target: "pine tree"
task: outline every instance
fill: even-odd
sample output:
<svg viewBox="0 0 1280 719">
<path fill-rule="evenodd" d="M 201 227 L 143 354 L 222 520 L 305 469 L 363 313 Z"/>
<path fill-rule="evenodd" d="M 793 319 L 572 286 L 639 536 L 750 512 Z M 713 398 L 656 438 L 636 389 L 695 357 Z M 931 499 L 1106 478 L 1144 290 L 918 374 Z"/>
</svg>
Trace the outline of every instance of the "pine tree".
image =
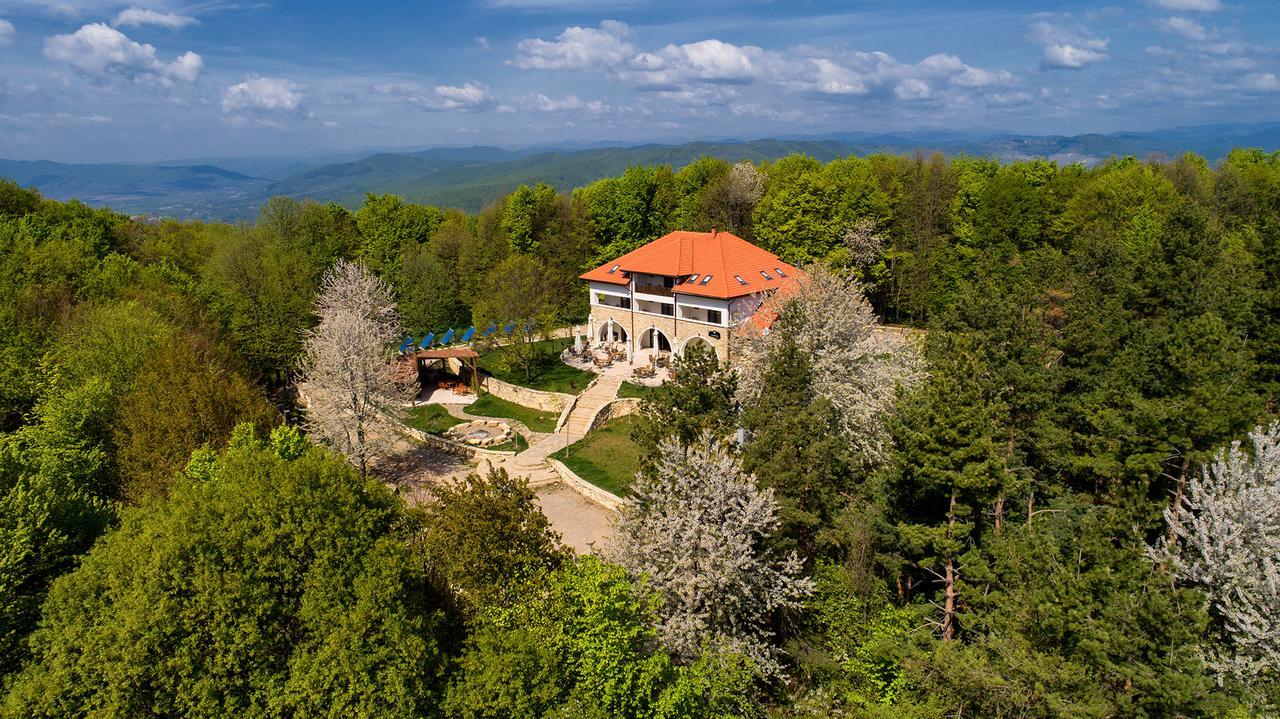
<svg viewBox="0 0 1280 719">
<path fill-rule="evenodd" d="M 961 604 L 960 587 L 964 570 L 963 556 L 977 537 L 985 510 L 1001 492 L 1005 455 L 997 438 L 1000 404 L 989 395 L 981 379 L 985 370 L 963 336 L 934 335 L 930 342 L 931 376 L 918 390 L 905 397 L 891 426 L 894 439 L 892 471 L 888 489 L 901 549 L 923 573 L 942 585 L 941 616 L 936 622 L 941 637 L 948 640 L 957 637 Z"/>
<path fill-rule="evenodd" d="M 793 342 L 786 341 L 773 348 L 761 392 L 749 408 L 744 409 L 741 419 L 749 437 L 742 458 L 744 469 L 755 476 L 761 487 L 774 489 L 780 506 L 780 537 L 785 548 L 798 548 L 806 557 L 819 553 L 819 545 L 829 543 L 834 516 L 840 511 L 843 496 L 852 480 L 844 443 L 840 438 L 838 421 L 831 403 L 813 392 L 811 367 L 807 356 L 799 351 Z"/>
</svg>

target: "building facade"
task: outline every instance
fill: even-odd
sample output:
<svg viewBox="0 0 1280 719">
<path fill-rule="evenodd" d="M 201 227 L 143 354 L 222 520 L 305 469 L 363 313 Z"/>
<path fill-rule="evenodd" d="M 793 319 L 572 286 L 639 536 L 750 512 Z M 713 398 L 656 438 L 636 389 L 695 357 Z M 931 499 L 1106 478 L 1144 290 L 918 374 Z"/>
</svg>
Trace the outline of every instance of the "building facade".
<svg viewBox="0 0 1280 719">
<path fill-rule="evenodd" d="M 732 234 L 714 231 L 708 232 L 676 231 L 580 276 L 590 290 L 590 314 L 588 329 L 591 344 L 614 343 L 625 346 L 633 363 L 655 353 L 681 354 L 694 345 L 715 351 L 721 361 L 732 361 L 734 338 L 772 292 L 792 285 L 800 276 L 800 271 L 768 252 Z"/>
</svg>

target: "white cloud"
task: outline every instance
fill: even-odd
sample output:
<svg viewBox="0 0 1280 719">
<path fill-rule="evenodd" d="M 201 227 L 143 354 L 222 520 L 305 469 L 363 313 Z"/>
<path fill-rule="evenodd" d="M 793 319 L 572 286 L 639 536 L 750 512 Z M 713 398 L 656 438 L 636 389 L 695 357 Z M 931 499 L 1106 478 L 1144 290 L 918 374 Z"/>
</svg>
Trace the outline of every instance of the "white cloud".
<svg viewBox="0 0 1280 719">
<path fill-rule="evenodd" d="M 669 45 L 655 52 L 640 53 L 631 62 L 633 71 L 623 74 L 639 84 L 658 87 L 690 82 L 731 83 L 747 83 L 759 74 L 760 68 L 757 61 L 765 54 L 760 48 L 752 46 L 738 46 L 715 39 L 701 41 L 677 46 Z"/>
<path fill-rule="evenodd" d="M 524 69 L 570 69 L 587 70 L 616 66 L 628 60 L 635 52 L 629 41 L 630 30 L 624 22 L 604 19 L 598 29 L 578 26 L 568 27 L 552 41 L 533 38 L 522 40 L 517 44 L 517 54 L 513 64 Z"/>
<path fill-rule="evenodd" d="M 4 47 L 12 43 L 16 36 L 16 30 L 12 23 L 4 19 L 0 19 L 0 47 Z"/>
<path fill-rule="evenodd" d="M 1280 80 L 1274 73 L 1260 73 L 1248 75 L 1243 79 L 1243 83 L 1246 88 L 1256 91 L 1265 92 L 1275 92 L 1280 91 Z"/>
<path fill-rule="evenodd" d="M 118 13 L 112 23 L 116 27 L 123 27 L 153 25 L 164 27 L 170 29 L 178 29 L 200 23 L 193 17 L 171 13 L 163 13 L 149 9 L 134 7 L 130 7 Z"/>
<path fill-rule="evenodd" d="M 1051 44 L 1044 47 L 1043 57 L 1045 64 L 1055 67 L 1077 69 L 1106 60 L 1109 56 L 1105 52 L 1085 47 L 1079 47 L 1068 44 Z"/>
<path fill-rule="evenodd" d="M 1033 41 L 1043 45 L 1043 62 L 1045 66 L 1061 68 L 1076 69 L 1107 60 L 1109 56 L 1106 51 L 1109 44 L 1108 38 L 1096 38 L 1083 29 L 1073 29 L 1056 26 L 1046 22 L 1037 22 L 1032 27 L 1031 36 Z"/>
<path fill-rule="evenodd" d="M 1177 34 L 1194 41 L 1205 41 L 1208 37 L 1208 33 L 1202 24 L 1179 16 L 1174 16 L 1160 20 L 1159 27 L 1163 30 Z"/>
<path fill-rule="evenodd" d="M 286 79 L 265 77 L 251 77 L 242 82 L 225 88 L 222 98 L 221 107 L 223 113 L 260 112 L 292 112 L 300 107 L 304 96 L 299 92 L 300 86 Z"/>
<path fill-rule="evenodd" d="M 913 102 L 946 98 L 957 99 L 971 93 L 979 93 L 1016 84 L 1016 79 L 1009 71 L 969 66 L 956 56 L 945 53 L 935 54 L 915 63 L 902 63 L 885 52 L 846 52 L 811 56 L 806 61 L 807 68 L 793 84 L 797 88 L 821 94 L 881 97 Z"/>
<path fill-rule="evenodd" d="M 1175 11 L 1216 12 L 1222 8 L 1221 0 L 1150 0 L 1150 4 L 1163 9 Z"/>
<path fill-rule="evenodd" d="M 168 63 L 159 59 L 154 46 L 133 41 L 118 30 L 102 23 L 93 23 L 82 27 L 73 34 L 49 36 L 45 41 L 44 54 L 50 60 L 67 63 L 86 75 L 99 80 L 106 80 L 114 76 L 121 76 L 141 84 L 157 84 L 170 88 L 175 81 L 194 82 L 204 66 L 201 57 L 193 52 L 186 52 Z"/>
<path fill-rule="evenodd" d="M 532 93 L 521 97 L 517 103 L 521 109 L 543 112 L 580 111 L 597 114 L 609 111 L 609 106 L 598 100 L 589 101 L 585 102 L 573 94 L 557 99 L 551 98 L 544 94 L 538 93 Z"/>
<path fill-rule="evenodd" d="M 415 85 L 407 84 L 386 83 L 375 85 L 373 89 L 377 93 L 392 96 L 431 111 L 449 111 L 476 112 L 496 109 L 501 110 L 488 87 L 482 84 L 468 82 L 459 86 L 437 85 L 428 92 Z"/>
</svg>

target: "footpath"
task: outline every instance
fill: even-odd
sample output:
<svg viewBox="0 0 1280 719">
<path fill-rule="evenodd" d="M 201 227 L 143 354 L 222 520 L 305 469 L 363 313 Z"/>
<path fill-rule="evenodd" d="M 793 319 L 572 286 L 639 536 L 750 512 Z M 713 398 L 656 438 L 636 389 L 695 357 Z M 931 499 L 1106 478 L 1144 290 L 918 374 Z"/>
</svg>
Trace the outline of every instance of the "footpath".
<svg viewBox="0 0 1280 719">
<path fill-rule="evenodd" d="M 505 419 L 529 438 L 529 447 L 515 456 L 481 460 L 506 470 L 509 475 L 525 477 L 536 493 L 543 511 L 566 543 L 580 553 L 590 552 L 593 544 L 599 543 L 611 534 L 614 514 L 610 509 L 588 499 L 565 484 L 548 462 L 549 455 L 581 439 L 590 430 L 590 422 L 600 409 L 616 398 L 623 378 L 602 376 L 579 396 L 562 427 L 555 433 L 534 433 L 516 420 Z M 466 413 L 466 405 L 444 405 L 451 415 L 467 420 L 484 418 Z"/>
</svg>

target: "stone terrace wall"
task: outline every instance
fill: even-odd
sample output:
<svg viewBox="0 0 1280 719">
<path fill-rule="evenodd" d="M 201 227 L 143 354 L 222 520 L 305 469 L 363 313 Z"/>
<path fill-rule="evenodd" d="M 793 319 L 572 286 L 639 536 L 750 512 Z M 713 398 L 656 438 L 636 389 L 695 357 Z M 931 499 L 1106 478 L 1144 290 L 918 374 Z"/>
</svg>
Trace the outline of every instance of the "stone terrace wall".
<svg viewBox="0 0 1280 719">
<path fill-rule="evenodd" d="M 573 395 L 535 390 L 504 382 L 491 376 L 485 376 L 481 384 L 482 388 L 501 399 L 543 411 L 561 413 L 574 399 Z"/>
<path fill-rule="evenodd" d="M 601 407 L 592 418 L 588 430 L 593 430 L 615 418 L 627 415 L 638 414 L 640 403 L 639 398 L 621 398 L 613 401 Z"/>
</svg>

